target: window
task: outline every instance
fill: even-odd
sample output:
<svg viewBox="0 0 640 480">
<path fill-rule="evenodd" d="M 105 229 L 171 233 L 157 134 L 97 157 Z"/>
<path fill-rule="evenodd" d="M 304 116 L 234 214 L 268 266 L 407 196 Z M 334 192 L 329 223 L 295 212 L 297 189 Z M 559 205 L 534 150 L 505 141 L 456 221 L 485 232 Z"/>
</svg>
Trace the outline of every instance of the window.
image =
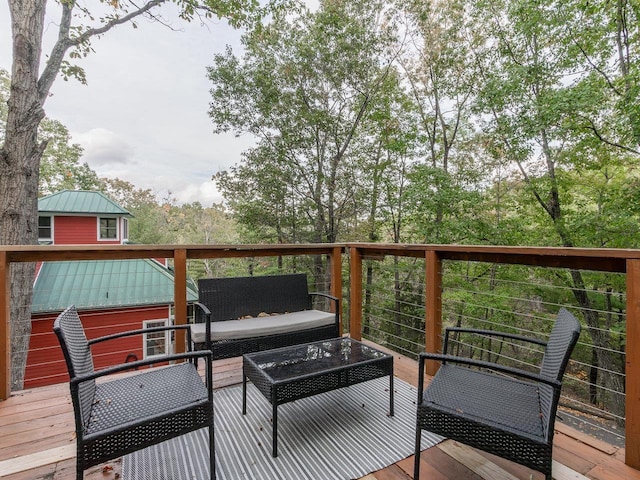
<svg viewBox="0 0 640 480">
<path fill-rule="evenodd" d="M 145 333 L 143 336 L 143 340 L 144 358 L 155 357 L 165 355 L 169 353 L 169 331 L 161 331 L 159 332 L 155 332 Z M 167 326 L 167 320 L 151 320 L 143 322 L 143 328 L 147 329 L 148 328 L 162 327 Z"/>
<path fill-rule="evenodd" d="M 117 218 L 99 218 L 99 240 L 117 240 Z"/>
<path fill-rule="evenodd" d="M 187 306 L 187 323 L 190 324 L 195 323 L 195 311 L 196 311 L 194 306 L 192 303 L 188 303 Z M 170 317 L 171 319 L 173 324 L 175 324 L 175 306 L 171 304 L 170 309 Z"/>
<path fill-rule="evenodd" d="M 128 240 L 128 219 L 124 218 L 122 220 L 122 240 L 124 241 Z"/>
<path fill-rule="evenodd" d="M 39 216 L 38 221 L 38 236 L 39 240 L 50 241 L 53 239 L 52 232 L 52 217 L 48 216 Z"/>
</svg>

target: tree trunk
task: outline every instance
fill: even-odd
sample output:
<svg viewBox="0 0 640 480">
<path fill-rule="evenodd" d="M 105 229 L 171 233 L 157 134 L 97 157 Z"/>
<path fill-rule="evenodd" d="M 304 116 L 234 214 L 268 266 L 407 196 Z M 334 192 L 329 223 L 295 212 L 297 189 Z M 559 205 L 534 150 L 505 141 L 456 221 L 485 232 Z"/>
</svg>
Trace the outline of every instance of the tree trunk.
<svg viewBox="0 0 640 480">
<path fill-rule="evenodd" d="M 597 388 L 598 376 L 598 357 L 596 348 L 592 348 L 592 354 L 591 365 L 589 369 L 589 397 L 591 405 L 597 405 L 598 401 L 598 392 Z"/>
<path fill-rule="evenodd" d="M 371 331 L 370 325 L 371 319 L 372 298 L 373 278 L 373 265 L 371 260 L 368 260 L 366 268 L 365 293 L 362 316 L 362 334 L 364 338 L 369 338 Z"/>
<path fill-rule="evenodd" d="M 12 81 L 8 104 L 8 112 L 4 142 L 0 150 L 1 167 L 0 184 L 0 243 L 4 245 L 29 245 L 37 243 L 37 208 L 39 164 L 45 146 L 38 143 L 37 136 L 39 123 L 44 116 L 42 101 L 38 86 L 38 78 L 45 7 L 45 1 L 17 2 L 10 0 L 13 49 Z M 10 323 L 11 339 L 11 389 L 22 389 L 31 329 L 31 304 L 35 264 L 16 264 L 11 267 L 11 319 Z"/>
<path fill-rule="evenodd" d="M 591 302 L 587 294 L 585 284 L 581 272 L 576 270 L 571 270 L 572 284 L 572 290 L 573 294 L 584 313 L 584 317 L 593 343 L 593 347 L 598 349 L 597 353 L 598 363 L 601 370 L 601 377 L 604 385 L 611 394 L 609 410 L 619 417 L 624 417 L 625 407 L 625 401 L 622 392 L 624 392 L 624 383 L 621 376 L 614 372 L 621 372 L 621 365 L 617 364 L 616 359 L 616 355 L 612 348 L 611 335 L 609 331 L 602 328 L 600 324 L 600 316 L 598 312 L 591 307 Z M 602 397 L 603 401 L 607 393 L 603 393 Z"/>
</svg>

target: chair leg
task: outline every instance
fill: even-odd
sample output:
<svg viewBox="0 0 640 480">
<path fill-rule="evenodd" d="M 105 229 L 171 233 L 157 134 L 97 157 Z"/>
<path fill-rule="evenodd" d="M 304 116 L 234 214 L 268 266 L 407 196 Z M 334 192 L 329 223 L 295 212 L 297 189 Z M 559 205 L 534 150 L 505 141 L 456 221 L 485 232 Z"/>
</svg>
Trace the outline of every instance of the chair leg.
<svg viewBox="0 0 640 480">
<path fill-rule="evenodd" d="M 416 423 L 416 428 L 415 449 L 414 468 L 414 472 L 413 479 L 418 480 L 419 478 L 420 463 L 421 445 L 421 435 L 422 431 L 418 423 Z"/>
<path fill-rule="evenodd" d="M 77 461 L 76 464 L 76 480 L 83 480 L 84 472 L 83 466 L 81 465 L 79 461 Z"/>
<path fill-rule="evenodd" d="M 208 429 L 209 431 L 210 458 L 210 476 L 211 480 L 215 480 L 216 476 L 215 471 L 215 453 L 214 432 L 214 428 L 211 424 Z"/>
</svg>

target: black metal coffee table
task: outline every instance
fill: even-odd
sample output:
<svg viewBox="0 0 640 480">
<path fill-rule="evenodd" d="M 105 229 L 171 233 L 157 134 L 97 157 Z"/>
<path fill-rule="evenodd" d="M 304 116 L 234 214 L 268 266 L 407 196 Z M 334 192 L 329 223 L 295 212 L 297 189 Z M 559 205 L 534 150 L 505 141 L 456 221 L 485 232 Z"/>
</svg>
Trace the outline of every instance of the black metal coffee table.
<svg viewBox="0 0 640 480">
<path fill-rule="evenodd" d="M 251 381 L 272 405 L 273 448 L 272 453 L 273 457 L 277 457 L 277 407 L 282 404 L 388 375 L 389 379 L 390 404 L 389 415 L 394 416 L 393 377 L 393 357 L 385 353 L 350 338 L 339 338 L 330 340 L 316 342 L 247 354 L 243 355 L 243 400 L 242 413 L 246 415 L 246 406 L 247 378 Z"/>
</svg>

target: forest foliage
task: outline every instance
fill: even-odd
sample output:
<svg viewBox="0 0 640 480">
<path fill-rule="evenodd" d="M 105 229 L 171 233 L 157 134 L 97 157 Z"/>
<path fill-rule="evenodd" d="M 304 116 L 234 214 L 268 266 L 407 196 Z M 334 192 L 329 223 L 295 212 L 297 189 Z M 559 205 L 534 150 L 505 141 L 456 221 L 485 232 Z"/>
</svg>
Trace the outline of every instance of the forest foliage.
<svg viewBox="0 0 640 480">
<path fill-rule="evenodd" d="M 259 139 L 256 146 L 244 154 L 243 160 L 214 178 L 237 222 L 261 241 L 294 242 L 376 241 L 410 243 L 636 248 L 639 244 L 640 64 L 639 60 L 640 4 L 633 0 L 521 0 L 355 1 L 325 0 L 313 12 L 301 4 L 244 33 L 242 49 L 217 55 L 208 72 L 212 83 L 210 115 L 217 132 L 251 133 Z M 451 263 L 444 297 L 450 323 L 465 319 L 480 324 L 490 316 L 496 324 L 514 326 L 522 315 L 551 317 L 558 303 L 577 306 L 585 325 L 584 341 L 589 347 L 579 349 L 580 358 L 590 365 L 590 403 L 605 402 L 614 415 L 623 415 L 624 357 L 623 284 L 611 276 L 581 271 L 544 272 Z M 386 273 L 391 284 L 388 310 L 414 318 L 403 331 L 392 319 L 378 321 L 382 339 L 402 338 L 420 347 L 421 315 L 411 316 L 410 310 L 421 305 L 405 300 L 420 285 L 414 271 Z M 385 273 L 369 265 L 365 285 L 374 285 Z M 479 293 L 490 299 L 478 306 Z M 529 285 L 515 280 L 525 275 Z"/>
<path fill-rule="evenodd" d="M 640 203 L 640 3 L 636 0 L 323 0 L 311 11 L 303 1 L 282 2 L 265 22 L 249 24 L 242 38 L 242 49 L 215 55 L 207 71 L 211 82 L 210 114 L 214 131 L 254 135 L 258 142 L 236 164 L 213 177 L 226 202 L 222 205 L 179 204 L 117 179 L 99 179 L 81 160 L 81 151 L 61 124 L 46 120 L 39 133 L 51 139 L 41 165 L 41 194 L 56 188 L 100 188 L 136 215 L 131 225 L 130 240 L 147 243 L 281 243 L 371 241 L 376 242 L 638 248 Z M 622 399 L 612 392 L 623 392 L 624 351 L 623 284 L 611 276 L 577 271 L 553 272 L 504 271 L 504 284 L 495 281 L 500 267 L 453 264 L 449 266 L 451 322 L 461 318 L 481 319 L 494 314 L 502 324 L 514 324 L 514 313 L 553 315 L 547 305 L 572 304 L 581 309 L 588 348 L 579 347 L 579 355 L 594 366 L 588 376 L 603 389 L 591 392 L 591 403 L 606 402 L 611 412 L 623 412 Z M 388 301 L 395 312 L 413 308 L 402 300 L 416 289 L 415 271 L 388 274 L 396 295 Z M 503 288 L 499 298 L 479 307 L 469 300 L 477 292 Z M 529 288 L 507 282 L 523 276 L 533 279 Z M 212 275 L 214 266 L 203 264 L 198 275 Z M 409 331 L 421 331 L 419 315 Z M 369 267 L 366 275 L 387 275 Z M 465 282 L 473 286 L 462 291 L 454 288 Z M 543 288 L 546 301 L 538 303 Z"/>
</svg>

